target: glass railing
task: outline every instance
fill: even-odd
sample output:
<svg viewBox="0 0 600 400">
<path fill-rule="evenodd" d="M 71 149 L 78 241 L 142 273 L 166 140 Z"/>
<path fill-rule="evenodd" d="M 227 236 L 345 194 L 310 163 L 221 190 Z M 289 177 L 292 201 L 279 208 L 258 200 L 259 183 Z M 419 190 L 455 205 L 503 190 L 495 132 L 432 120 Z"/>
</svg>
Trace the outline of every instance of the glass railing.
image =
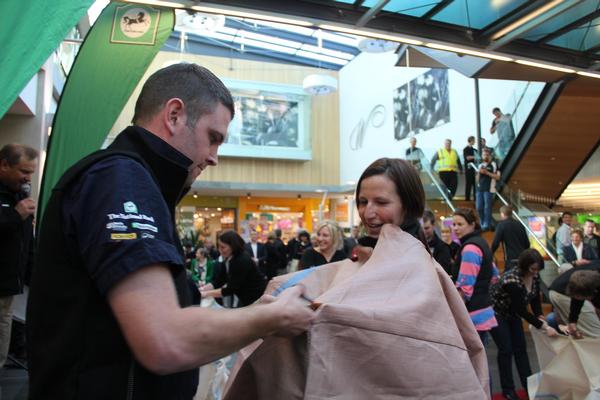
<svg viewBox="0 0 600 400">
<path fill-rule="evenodd" d="M 431 161 L 421 152 L 413 152 L 405 158 L 412 163 L 419 172 L 420 176 L 425 191 L 426 199 L 431 200 L 438 199 L 442 200 L 443 206 L 440 208 L 448 208 L 450 212 L 444 212 L 443 215 L 448 215 L 455 210 L 455 208 L 450 199 L 450 191 L 439 178 L 435 172 L 431 169 Z"/>
<path fill-rule="evenodd" d="M 497 192 L 497 198 L 505 205 L 510 206 L 513 210 L 513 215 L 524 227 L 528 233 L 532 246 L 545 256 L 551 260 L 557 267 L 561 265 L 553 238 L 553 235 L 557 227 L 554 223 L 554 218 L 547 215 L 541 215 L 540 210 L 535 210 L 525 202 L 521 192 L 517 191 L 512 191 L 508 188 L 504 188 L 504 196 Z M 551 214 L 549 212 L 543 214 Z"/>
<path fill-rule="evenodd" d="M 521 132 L 540 95 L 544 88 L 545 84 L 541 82 L 527 82 L 515 82 L 513 90 L 505 101 L 503 105 L 498 105 L 502 111 L 502 116 L 494 120 L 493 125 L 493 132 L 486 129 L 482 134 L 483 138 L 488 139 L 486 145 L 491 148 L 498 165 L 502 163 L 516 139 Z M 480 90 L 480 98 L 490 95 Z M 490 114 L 483 114 L 482 116 Z"/>
</svg>

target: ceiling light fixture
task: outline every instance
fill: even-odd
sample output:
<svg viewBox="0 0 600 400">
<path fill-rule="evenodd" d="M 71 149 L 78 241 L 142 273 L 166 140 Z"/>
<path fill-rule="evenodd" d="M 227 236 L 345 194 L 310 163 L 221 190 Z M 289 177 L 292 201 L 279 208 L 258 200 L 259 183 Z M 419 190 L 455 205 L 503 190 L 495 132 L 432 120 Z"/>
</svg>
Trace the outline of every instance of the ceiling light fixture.
<svg viewBox="0 0 600 400">
<path fill-rule="evenodd" d="M 600 73 L 593 73 L 582 71 L 577 71 L 576 73 L 579 75 L 589 77 L 596 78 L 600 79 Z"/>
<path fill-rule="evenodd" d="M 572 69 L 557 66 L 553 65 L 534 62 L 526 60 L 516 60 L 515 62 L 519 64 L 535 67 L 546 69 L 553 70 L 566 73 L 575 73 L 576 71 Z"/>
<path fill-rule="evenodd" d="M 435 43 L 428 43 L 424 46 L 435 49 L 448 51 L 470 55 L 485 58 L 509 62 L 514 60 L 508 57 L 474 50 L 467 49 L 451 46 Z"/>
<path fill-rule="evenodd" d="M 562 3 L 565 0 L 554 0 L 541 7 L 511 24 L 501 30 L 497 32 L 492 36 L 492 40 L 496 40 L 515 30 L 533 19 Z"/>
<path fill-rule="evenodd" d="M 419 46 L 420 45 L 424 45 L 422 41 L 400 36 L 395 35 L 391 34 L 385 34 L 363 29 L 354 29 L 336 25 L 323 24 L 319 24 L 319 27 L 326 30 L 368 37 L 397 42 L 405 43 Z"/>
</svg>

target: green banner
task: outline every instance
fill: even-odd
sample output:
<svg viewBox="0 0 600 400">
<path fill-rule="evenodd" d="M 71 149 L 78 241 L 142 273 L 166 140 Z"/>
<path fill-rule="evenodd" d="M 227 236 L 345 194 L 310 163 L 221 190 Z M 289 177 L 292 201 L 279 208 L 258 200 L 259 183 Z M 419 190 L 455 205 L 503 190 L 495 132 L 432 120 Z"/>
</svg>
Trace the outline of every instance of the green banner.
<svg viewBox="0 0 600 400">
<path fill-rule="evenodd" d="M 170 9 L 135 4 L 112 2 L 104 9 L 83 43 L 64 88 L 54 121 L 48 149 L 39 201 L 39 221 L 52 189 L 64 172 L 68 168 L 84 156 L 99 149 L 145 71 L 171 33 L 174 25 L 174 11 Z"/>
<path fill-rule="evenodd" d="M 14 102 L 21 91 L 57 47 L 67 34 L 77 23 L 93 2 L 93 0 L 31 0 L 24 1 L 18 0 L 1 0 L 0 5 L 0 13 L 3 17 L 0 26 L 0 42 L 3 46 L 0 55 L 0 118 L 4 115 Z"/>
</svg>

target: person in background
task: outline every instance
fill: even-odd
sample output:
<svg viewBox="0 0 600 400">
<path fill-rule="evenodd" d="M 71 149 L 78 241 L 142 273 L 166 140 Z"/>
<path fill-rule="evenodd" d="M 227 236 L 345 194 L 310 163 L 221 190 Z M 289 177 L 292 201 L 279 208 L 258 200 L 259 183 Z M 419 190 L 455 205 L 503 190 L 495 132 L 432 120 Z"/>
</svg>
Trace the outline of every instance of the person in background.
<svg viewBox="0 0 600 400">
<path fill-rule="evenodd" d="M 310 236 L 310 238 L 311 248 L 316 249 L 319 247 L 318 235 L 316 233 L 312 233 Z"/>
<path fill-rule="evenodd" d="M 600 236 L 594 233 L 595 226 L 595 222 L 591 219 L 587 219 L 584 223 L 583 231 L 584 235 L 583 241 L 593 249 L 597 257 L 600 258 Z"/>
<path fill-rule="evenodd" d="M 192 261 L 192 267 L 197 273 L 198 277 L 197 284 L 201 286 L 212 282 L 214 271 L 214 265 L 218 262 L 209 258 L 208 253 L 205 248 L 200 248 L 196 250 L 196 257 Z M 194 278 L 193 274 L 191 278 Z"/>
<path fill-rule="evenodd" d="M 282 255 L 276 240 L 277 238 L 275 232 L 269 232 L 267 237 L 267 241 L 265 244 L 265 250 L 264 273 L 269 281 L 276 276 L 277 276 L 278 270 L 282 264 Z"/>
<path fill-rule="evenodd" d="M 494 265 L 491 251 L 487 243 L 481 236 L 481 228 L 478 215 L 475 210 L 467 208 L 457 208 L 453 214 L 453 228 L 455 235 L 459 238 L 461 245 L 453 275 L 456 281 L 456 286 L 463 297 L 468 311 L 484 345 L 488 343 L 488 332 L 497 325 L 495 316 L 489 296 L 490 285 L 498 279 L 498 271 Z"/>
<path fill-rule="evenodd" d="M 450 276 L 452 273 L 452 266 L 453 264 L 449 246 L 438 237 L 435 231 L 435 215 L 430 210 L 426 210 L 423 215 L 422 220 L 422 228 L 430 251 L 435 259 Z"/>
<path fill-rule="evenodd" d="M 358 245 L 358 238 L 355 234 L 355 228 L 357 232 L 358 231 L 358 227 L 352 227 L 350 236 L 348 237 L 343 236 L 343 249 L 347 256 L 347 257 L 351 257 L 352 255 L 353 250 L 356 245 Z"/>
<path fill-rule="evenodd" d="M 544 260 L 538 251 L 534 249 L 527 249 L 520 254 L 516 267 L 506 270 L 497 284 L 492 285 L 490 293 L 498 326 L 491 329 L 491 335 L 498 348 L 497 361 L 500 374 L 500 381 L 504 397 L 508 400 L 518 400 L 513 379 L 512 364 L 514 358 L 520 380 L 523 387 L 527 389 L 527 377 L 531 375 L 531 369 L 527 352 L 526 341 L 522 321 L 524 319 L 536 328 L 543 331 L 550 337 L 554 337 L 559 334 L 554 328 L 550 327 L 543 317 L 540 294 L 540 284 L 539 271 L 544 268 Z M 529 304 L 533 313 L 527 310 Z"/>
<path fill-rule="evenodd" d="M 425 157 L 424 153 L 420 148 L 416 146 L 417 140 L 414 136 L 409 139 L 410 146 L 405 152 L 406 160 L 410 162 L 418 171 L 422 171 L 422 161 Z"/>
<path fill-rule="evenodd" d="M 266 287 L 267 281 L 265 277 L 260 271 L 257 266 L 244 249 L 244 242 L 240 235 L 235 231 L 229 230 L 221 233 L 218 239 L 218 246 L 225 268 L 220 269 L 220 273 L 215 276 L 212 283 L 201 287 L 201 291 L 202 297 L 215 297 L 220 298 L 227 296 L 235 295 L 239 300 L 238 307 L 242 307 L 249 306 L 261 297 Z"/>
<path fill-rule="evenodd" d="M 476 197 L 475 189 L 476 189 L 475 181 L 475 177 L 476 171 L 471 165 L 475 166 L 477 162 L 477 150 L 474 146 L 475 142 L 475 136 L 469 136 L 467 146 L 463 150 L 463 157 L 465 165 L 465 200 L 470 202 L 471 198 L 471 192 L 474 200 Z"/>
<path fill-rule="evenodd" d="M 496 156 L 500 159 L 504 159 L 509 151 L 515 139 L 515 133 L 512 124 L 512 118 L 510 114 L 503 114 L 499 107 L 495 107 L 492 112 L 494 116 L 490 130 L 491 135 L 497 133 L 498 141 L 496 148 Z"/>
<path fill-rule="evenodd" d="M 33 225 L 36 209 L 36 201 L 30 197 L 32 176 L 37 169 L 39 153 L 33 148 L 18 144 L 8 144 L 0 149 L 0 248 L 3 260 L 0 266 L 0 369 L 4 366 L 9 350 L 13 325 L 15 329 L 12 333 L 19 344 L 17 353 L 24 356 L 25 336 L 22 323 L 13 322 L 13 301 L 15 296 L 23 293 L 29 282 L 33 261 L 34 245 Z"/>
<path fill-rule="evenodd" d="M 444 143 L 444 148 L 439 149 L 434 155 L 431 161 L 431 169 L 434 170 L 437 162 L 438 164 L 438 172 L 440 178 L 448 190 L 448 196 L 450 200 L 452 200 L 456 192 L 458 184 L 458 172 L 463 173 L 463 168 L 457 152 L 451 147 L 452 143 L 451 139 L 446 139 Z"/>
<path fill-rule="evenodd" d="M 213 240 L 210 238 L 206 238 L 204 242 L 204 246 L 203 246 L 207 251 L 210 258 L 210 259 L 214 260 L 218 260 L 220 256 L 219 252 L 215 246 Z"/>
<path fill-rule="evenodd" d="M 600 338 L 600 317 L 598 313 L 598 307 L 600 303 L 597 290 L 600 273 L 600 260 L 595 260 L 586 265 L 571 269 L 559 275 L 552 283 L 549 288 L 549 297 L 553 307 L 557 325 L 567 324 L 567 331 L 573 338 L 578 339 L 583 337 Z M 572 285 L 570 279 L 575 279 Z M 592 299 L 596 303 L 589 303 Z"/>
<path fill-rule="evenodd" d="M 275 237 L 275 246 L 278 252 L 279 259 L 280 261 L 278 266 L 278 270 L 285 271 L 287 267 L 288 263 L 288 258 L 286 246 L 282 239 L 282 233 L 281 229 L 274 229 Z"/>
<path fill-rule="evenodd" d="M 566 262 L 571 263 L 575 267 L 589 264 L 593 260 L 598 258 L 592 247 L 587 244 L 583 243 L 583 232 L 579 229 L 574 229 L 571 233 L 571 245 L 563 247 L 563 255 Z"/>
<path fill-rule="evenodd" d="M 513 218 L 513 211 L 511 206 L 502 206 L 500 209 L 501 221 L 497 224 L 491 248 L 493 255 L 497 250 L 501 243 L 504 249 L 505 265 L 505 269 L 509 269 L 516 264 L 518 257 L 522 252 L 530 247 L 529 239 L 526 231 L 522 224 Z"/>
<path fill-rule="evenodd" d="M 250 255 L 252 259 L 260 270 L 265 273 L 264 266 L 266 258 L 265 244 L 258 242 L 258 233 L 255 229 L 250 232 L 250 242 L 245 243 L 244 247 L 246 252 Z"/>
<path fill-rule="evenodd" d="M 497 167 L 496 163 L 492 160 L 490 152 L 485 149 L 482 152 L 482 163 L 478 165 L 479 176 L 476 197 L 476 207 L 478 212 L 482 219 L 481 222 L 481 227 L 483 231 L 491 229 L 492 209 L 493 197 L 496 190 L 496 183 L 499 178 L 500 180 L 500 172 Z"/>
<path fill-rule="evenodd" d="M 564 248 L 565 248 L 571 245 L 571 228 L 573 213 L 566 211 L 561 215 L 561 222 L 559 227 L 556 233 L 556 248 L 558 256 L 561 261 L 565 261 L 564 254 Z"/>
<path fill-rule="evenodd" d="M 456 242 L 452 240 L 452 232 L 450 228 L 444 225 L 443 224 L 440 230 L 441 236 L 442 241 L 448 246 L 450 253 L 451 258 L 453 262 L 455 266 L 457 257 L 460 247 Z"/>
<path fill-rule="evenodd" d="M 343 250 L 343 240 L 341 230 L 336 222 L 327 220 L 319 224 L 316 231 L 318 243 L 318 248 L 309 248 L 305 250 L 299 263 L 298 268 L 300 270 L 342 260 L 348 257 Z"/>
</svg>

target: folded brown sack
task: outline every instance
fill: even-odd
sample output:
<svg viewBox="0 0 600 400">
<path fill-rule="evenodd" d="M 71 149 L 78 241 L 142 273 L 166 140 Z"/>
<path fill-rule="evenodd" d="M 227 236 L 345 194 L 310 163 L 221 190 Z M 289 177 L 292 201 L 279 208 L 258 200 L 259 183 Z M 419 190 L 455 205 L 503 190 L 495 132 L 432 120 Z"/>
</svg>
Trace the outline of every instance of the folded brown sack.
<svg viewBox="0 0 600 400">
<path fill-rule="evenodd" d="M 397 398 L 410 399 L 489 399 L 489 381 L 486 354 L 461 297 L 445 272 L 426 251 L 422 243 L 396 226 L 385 224 L 371 258 L 363 265 L 347 260 L 275 278 L 267 290 L 267 294 L 294 283 L 303 285 L 308 299 L 320 304 L 314 325 L 306 334 L 291 338 L 270 337 L 254 343 L 241 351 L 231 374 L 225 400 L 317 399 L 374 400 Z"/>
</svg>

